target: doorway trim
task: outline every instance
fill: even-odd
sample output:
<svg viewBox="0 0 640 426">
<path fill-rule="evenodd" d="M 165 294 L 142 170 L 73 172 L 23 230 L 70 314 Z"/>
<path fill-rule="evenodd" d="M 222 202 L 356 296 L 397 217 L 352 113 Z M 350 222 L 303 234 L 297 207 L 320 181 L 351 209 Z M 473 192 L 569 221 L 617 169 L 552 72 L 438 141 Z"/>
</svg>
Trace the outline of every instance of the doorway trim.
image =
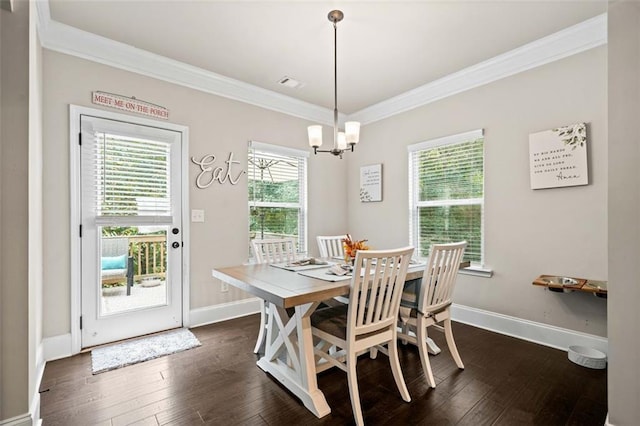
<svg viewBox="0 0 640 426">
<path fill-rule="evenodd" d="M 181 208 L 183 220 L 182 227 L 183 232 L 182 281 L 182 325 L 187 328 L 190 324 L 190 281 L 189 277 L 190 253 L 189 248 L 190 242 L 189 187 L 189 130 L 186 126 L 124 114 L 69 104 L 69 135 L 70 157 L 69 165 L 70 183 L 70 309 L 71 355 L 81 352 L 81 331 L 80 327 L 81 315 L 81 243 L 80 232 L 81 216 L 80 157 L 79 140 L 81 115 L 90 115 L 102 118 L 167 129 L 182 133 L 181 162 L 181 185 L 182 195 Z"/>
</svg>

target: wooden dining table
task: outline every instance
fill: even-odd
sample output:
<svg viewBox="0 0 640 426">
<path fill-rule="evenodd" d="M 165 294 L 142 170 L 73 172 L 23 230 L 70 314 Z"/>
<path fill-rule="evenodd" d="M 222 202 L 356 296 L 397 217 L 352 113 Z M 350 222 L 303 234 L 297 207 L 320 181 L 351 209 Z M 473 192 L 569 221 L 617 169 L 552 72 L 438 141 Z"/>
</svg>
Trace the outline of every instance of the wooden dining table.
<svg viewBox="0 0 640 426">
<path fill-rule="evenodd" d="M 308 276 L 268 264 L 248 264 L 236 266 L 217 268 L 212 270 L 213 277 L 245 291 L 264 300 L 269 304 L 265 353 L 256 363 L 260 368 L 274 377 L 301 400 L 306 408 L 319 418 L 326 416 L 331 410 L 322 392 L 317 385 L 314 351 L 310 317 L 322 301 L 349 294 L 351 280 L 347 279 L 334 282 Z M 424 264 L 410 265 L 406 281 L 423 277 Z"/>
</svg>

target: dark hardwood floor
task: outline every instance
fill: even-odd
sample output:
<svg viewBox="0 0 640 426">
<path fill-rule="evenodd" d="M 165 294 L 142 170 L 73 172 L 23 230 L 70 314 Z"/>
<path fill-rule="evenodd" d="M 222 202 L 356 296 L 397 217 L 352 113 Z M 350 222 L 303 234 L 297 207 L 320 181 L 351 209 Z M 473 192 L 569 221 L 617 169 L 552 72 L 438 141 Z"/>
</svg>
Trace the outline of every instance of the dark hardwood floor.
<svg viewBox="0 0 640 426">
<path fill-rule="evenodd" d="M 256 366 L 257 357 L 251 352 L 257 335 L 259 319 L 256 315 L 192 329 L 203 345 L 191 350 L 96 375 L 91 375 L 91 361 L 89 353 L 47 363 L 41 387 L 41 414 L 44 426 L 63 425 L 198 425 L 353 425 L 346 374 L 336 369 L 322 373 L 317 380 L 333 412 L 319 420 L 274 379 Z M 564 352 L 454 322 L 454 335 L 466 369 L 458 370 L 449 354 L 442 334 L 436 331 L 430 333 L 442 349 L 442 354 L 430 358 L 437 384 L 435 389 L 428 388 L 422 373 L 417 348 L 410 346 L 400 346 L 401 366 L 413 402 L 403 402 L 395 386 L 386 356 L 381 354 L 374 360 L 362 356 L 358 363 L 358 376 L 365 424 L 373 425 L 603 425 L 607 412 L 606 370 L 591 370 L 571 363 Z"/>
</svg>

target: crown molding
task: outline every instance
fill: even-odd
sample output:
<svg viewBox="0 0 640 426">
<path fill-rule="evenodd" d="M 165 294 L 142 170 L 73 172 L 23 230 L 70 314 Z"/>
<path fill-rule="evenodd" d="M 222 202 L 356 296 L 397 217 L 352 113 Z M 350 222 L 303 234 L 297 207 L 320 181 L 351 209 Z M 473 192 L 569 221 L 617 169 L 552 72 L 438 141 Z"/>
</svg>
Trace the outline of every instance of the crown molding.
<svg viewBox="0 0 640 426">
<path fill-rule="evenodd" d="M 333 125 L 333 111 L 328 109 L 230 78 L 122 43 L 51 20 L 48 13 L 48 2 L 36 2 L 38 10 L 38 30 L 43 48 L 77 57 L 187 87 L 249 104 L 331 126 Z"/>
<path fill-rule="evenodd" d="M 333 127 L 333 111 L 325 108 L 211 72 L 103 37 L 51 20 L 48 0 L 36 1 L 38 21 L 37 25 L 42 47 L 51 50 L 209 93 Z M 339 121 L 354 120 L 369 124 L 518 73 L 606 44 L 607 40 L 607 17 L 606 13 L 573 26 L 442 78 L 366 108 L 348 116 L 340 114 Z"/>
<path fill-rule="evenodd" d="M 605 13 L 490 59 L 459 71 L 437 80 L 371 106 L 350 115 L 349 120 L 359 121 L 364 125 L 390 117 L 448 97 L 498 80 L 603 45 L 607 43 L 607 14 Z"/>
</svg>

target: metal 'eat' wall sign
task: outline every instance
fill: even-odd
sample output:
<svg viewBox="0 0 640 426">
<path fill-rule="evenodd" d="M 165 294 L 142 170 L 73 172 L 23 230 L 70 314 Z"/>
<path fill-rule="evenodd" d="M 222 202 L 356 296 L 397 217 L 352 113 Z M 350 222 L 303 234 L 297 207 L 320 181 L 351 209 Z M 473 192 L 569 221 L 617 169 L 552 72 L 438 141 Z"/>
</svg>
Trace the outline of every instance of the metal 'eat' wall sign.
<svg viewBox="0 0 640 426">
<path fill-rule="evenodd" d="M 198 160 L 194 157 L 190 158 L 192 162 L 200 167 L 200 171 L 196 179 L 196 186 L 200 189 L 204 189 L 209 187 L 215 182 L 222 184 L 228 182 L 233 185 L 237 184 L 241 177 L 247 171 L 243 170 L 236 171 L 236 167 L 241 162 L 233 159 L 233 152 L 230 152 L 227 160 L 222 163 L 225 165 L 215 166 L 216 156 L 212 154 L 204 155 L 201 160 Z"/>
</svg>

